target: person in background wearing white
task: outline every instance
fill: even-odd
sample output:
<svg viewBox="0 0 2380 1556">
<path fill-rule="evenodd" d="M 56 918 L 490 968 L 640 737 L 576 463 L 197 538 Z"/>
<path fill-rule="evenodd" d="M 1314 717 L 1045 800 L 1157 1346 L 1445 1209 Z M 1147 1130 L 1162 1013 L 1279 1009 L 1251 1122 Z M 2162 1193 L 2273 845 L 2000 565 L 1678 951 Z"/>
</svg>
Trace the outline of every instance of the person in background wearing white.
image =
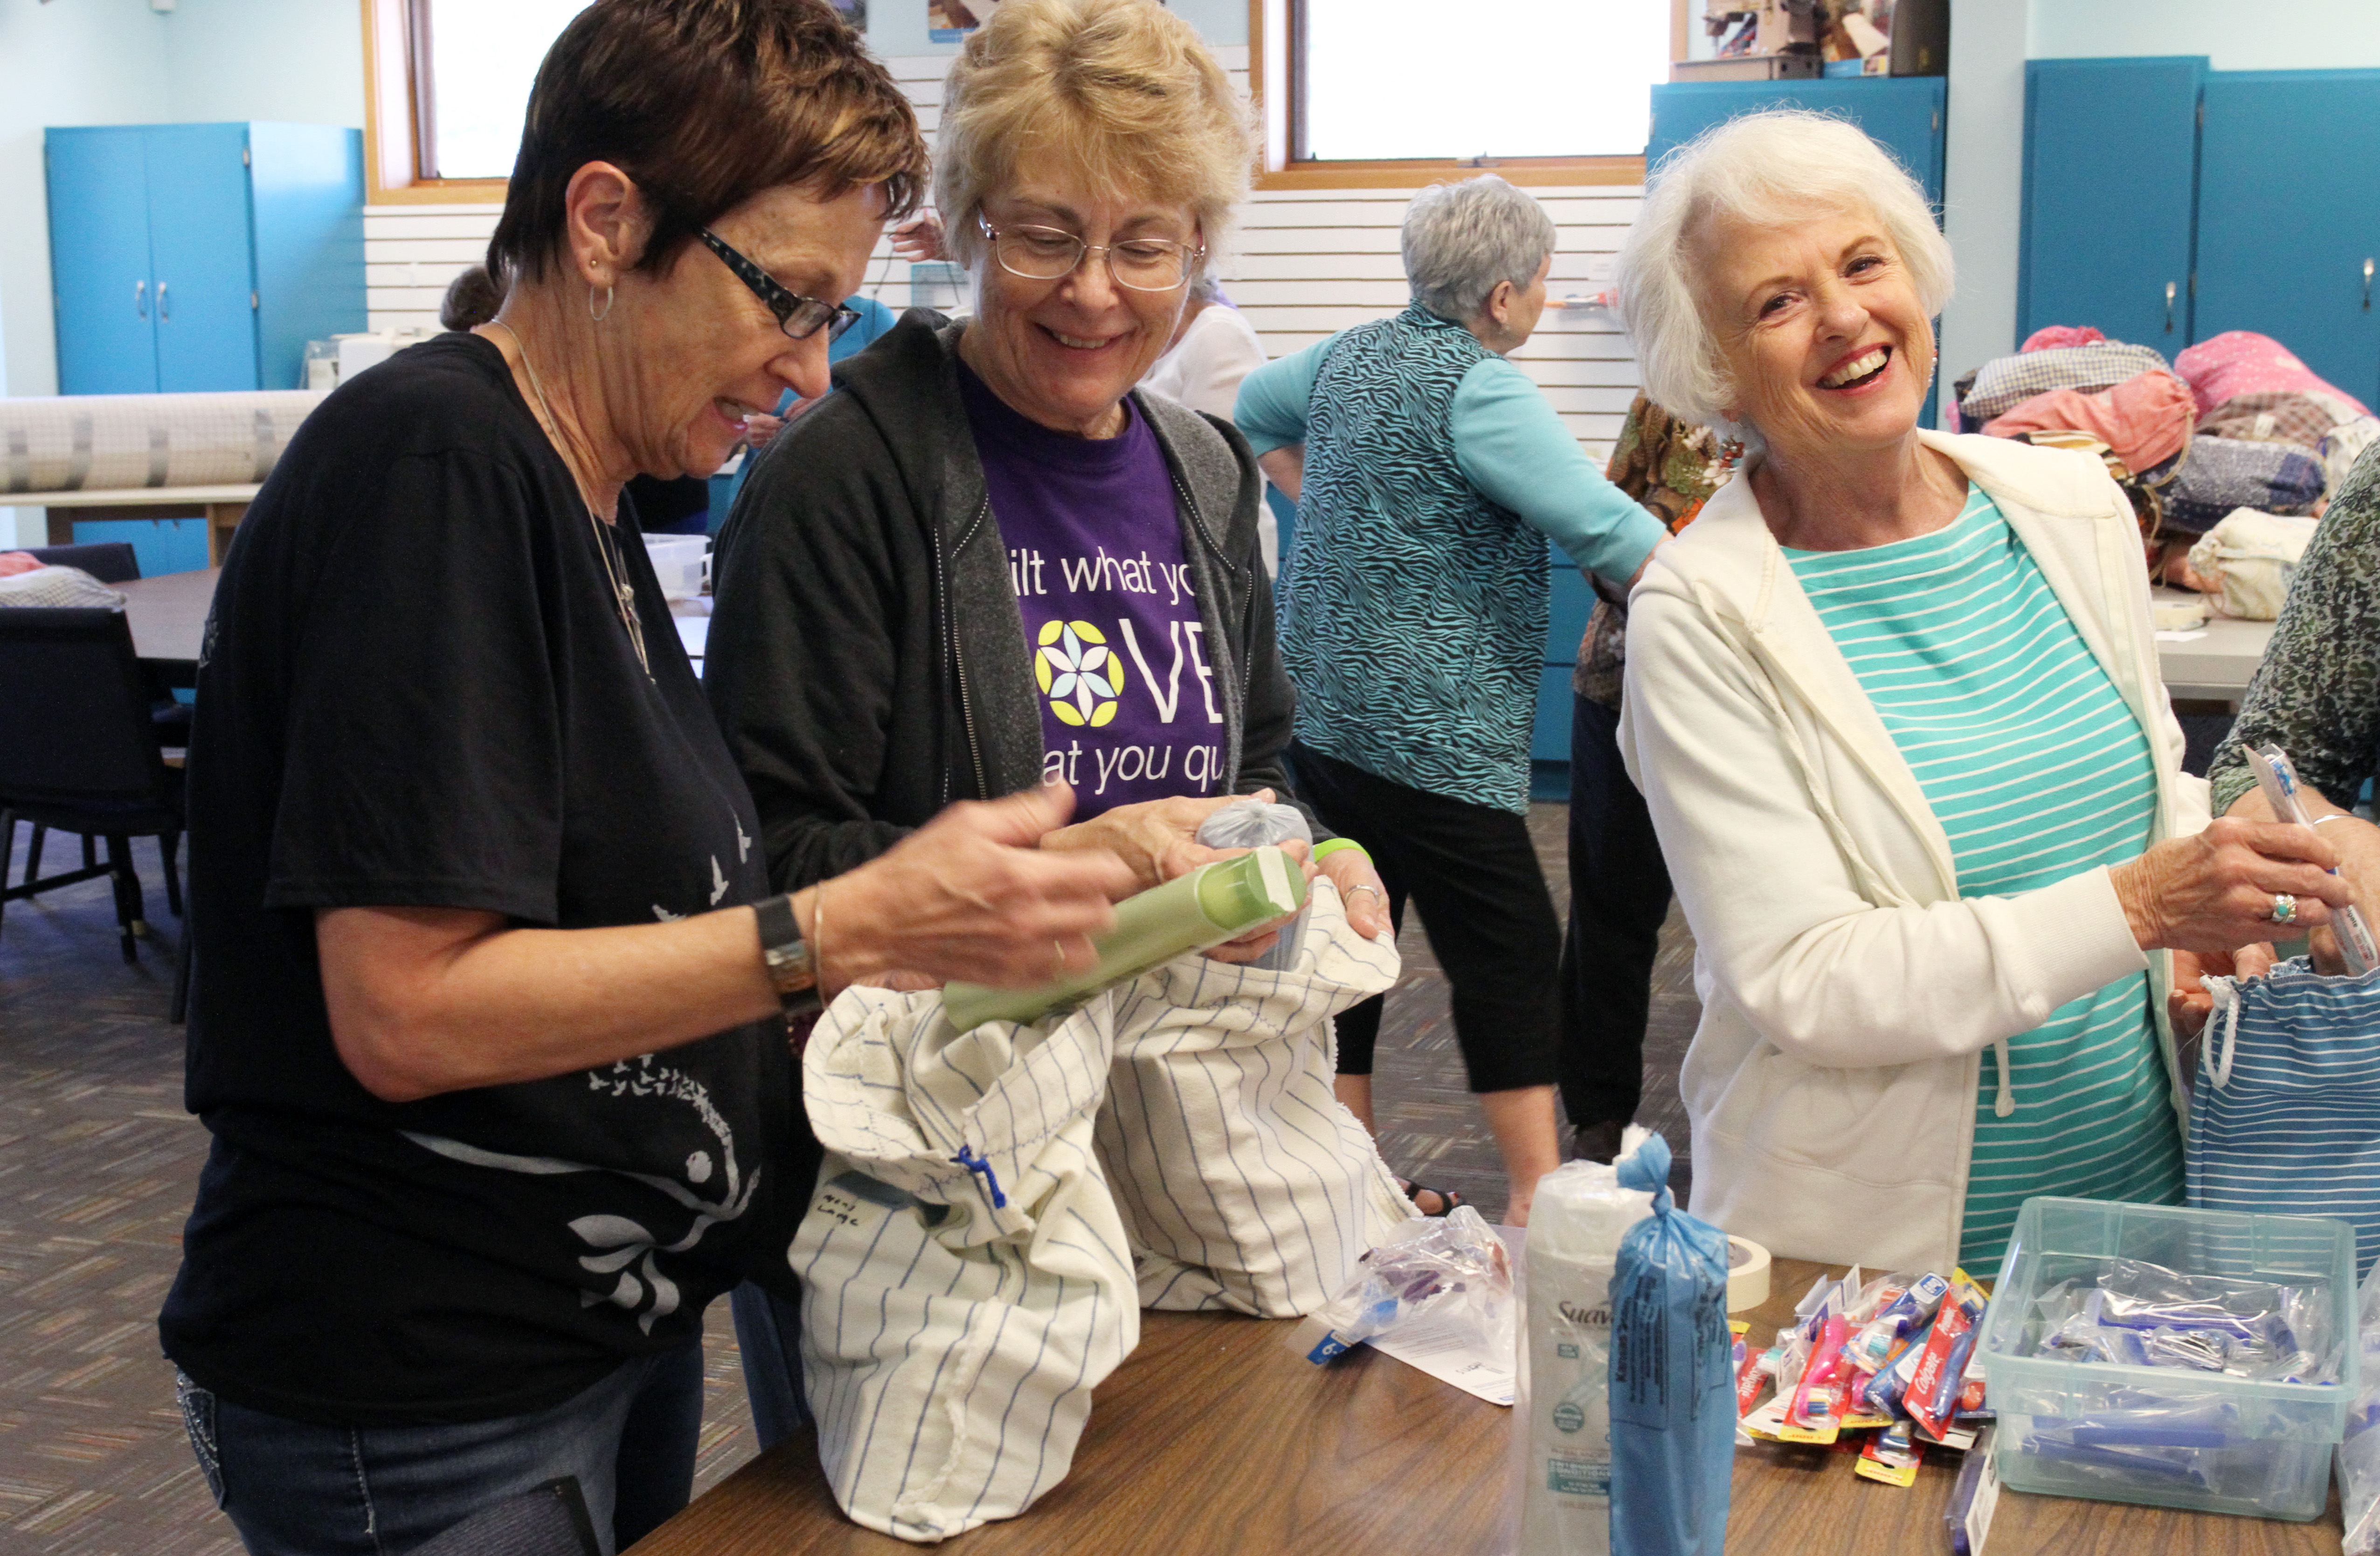
<svg viewBox="0 0 2380 1556">
<path fill-rule="evenodd" d="M 1168 348 L 1141 381 L 1141 387 L 1164 395 L 1190 407 L 1229 421 L 1232 417 L 1240 385 L 1251 372 L 1266 364 L 1268 356 L 1253 326 L 1224 297 L 1213 274 L 1202 273 L 1190 287 L 1182 316 Z M 1278 526 L 1269 506 L 1258 506 L 1259 537 L 1267 572 L 1278 574 Z"/>
</svg>

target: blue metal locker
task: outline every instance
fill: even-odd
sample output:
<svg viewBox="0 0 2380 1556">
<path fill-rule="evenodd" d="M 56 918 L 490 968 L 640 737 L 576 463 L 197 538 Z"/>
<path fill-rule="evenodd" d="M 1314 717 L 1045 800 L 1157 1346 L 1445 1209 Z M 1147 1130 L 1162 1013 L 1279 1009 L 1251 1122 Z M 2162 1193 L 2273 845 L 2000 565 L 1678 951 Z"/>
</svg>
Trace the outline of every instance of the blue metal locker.
<svg viewBox="0 0 2380 1556">
<path fill-rule="evenodd" d="M 142 128 L 132 127 L 50 131 L 44 144 L 60 388 L 68 394 L 153 392 L 157 384 L 149 220 Z"/>
<path fill-rule="evenodd" d="M 2204 56 L 2034 60 L 2027 64 L 2023 218 L 2020 254 L 2018 338 L 2051 324 L 2093 324 L 2115 340 L 2152 346 L 2169 358 L 2192 341 L 2191 273 L 2197 216 L 2198 110 L 2208 65 Z"/>
<path fill-rule="evenodd" d="M 363 249 L 361 138 L 358 130 L 317 126 L 234 123 L 50 128 L 45 139 L 61 393 L 79 394 L 299 387 L 305 342 L 367 327 Z"/>
<path fill-rule="evenodd" d="M 2380 70 L 2211 72 L 2204 87 L 2205 120 L 2201 144 L 2195 332 L 2200 340 L 2235 328 L 2258 332 L 2280 341 L 2322 377 L 2368 404 L 2380 404 L 2380 313 L 2374 312 L 2375 269 L 2380 269 Z"/>
<path fill-rule="evenodd" d="M 249 179 L 248 125 L 235 124 L 153 127 L 146 136 L 147 181 L 156 297 L 157 388 L 164 393 L 262 388 L 257 356 L 256 283 Z"/>
</svg>

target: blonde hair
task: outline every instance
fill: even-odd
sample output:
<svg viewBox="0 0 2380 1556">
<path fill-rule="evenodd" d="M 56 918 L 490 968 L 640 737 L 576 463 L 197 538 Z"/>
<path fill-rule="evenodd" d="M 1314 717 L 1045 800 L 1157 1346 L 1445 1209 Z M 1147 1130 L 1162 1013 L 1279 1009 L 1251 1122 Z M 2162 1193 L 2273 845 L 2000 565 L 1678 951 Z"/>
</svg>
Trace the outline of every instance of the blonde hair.
<svg viewBox="0 0 2380 1556">
<path fill-rule="evenodd" d="M 947 77 L 935 163 L 936 195 L 953 253 L 972 267 L 984 249 L 978 222 L 984 201 L 1011 181 L 1028 155 L 1055 150 L 1105 195 L 1151 199 L 1189 207 L 1212 262 L 1224 251 L 1238 208 L 1247 197 L 1257 142 L 1250 109 L 1195 29 L 1154 0 L 1007 0 L 970 36 Z"/>
<path fill-rule="evenodd" d="M 1620 311 L 1637 355 L 1645 393 L 1658 404 L 1690 420 L 1726 426 L 1725 409 L 1736 395 L 1716 335 L 1703 316 L 1697 290 L 1694 233 L 1711 220 L 1730 220 L 1758 226 L 1786 225 L 1815 210 L 1873 213 L 1897 252 L 1930 319 L 1950 297 L 1954 274 L 1951 252 L 1918 181 L 1876 142 L 1846 120 L 1803 110 L 1774 109 L 1745 115 L 1709 129 L 1661 159 L 1635 223 L 1622 242 L 1617 268 Z"/>
</svg>

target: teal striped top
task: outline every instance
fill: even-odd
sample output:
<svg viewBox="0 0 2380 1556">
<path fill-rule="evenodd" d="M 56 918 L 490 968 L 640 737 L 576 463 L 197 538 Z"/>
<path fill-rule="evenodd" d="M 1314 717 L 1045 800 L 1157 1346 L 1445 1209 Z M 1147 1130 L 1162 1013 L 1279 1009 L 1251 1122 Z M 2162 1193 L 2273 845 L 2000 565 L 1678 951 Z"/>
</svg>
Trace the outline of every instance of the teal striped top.
<svg viewBox="0 0 2380 1556">
<path fill-rule="evenodd" d="M 1888 730 L 1949 840 L 1962 897 L 2010 895 L 2139 856 L 2153 839 L 2156 780 L 2146 735 L 1995 503 L 1973 486 L 1958 520 L 1937 533 L 1853 552 L 1786 552 L 1795 576 Z M 1988 1281 L 1996 1272 L 2022 1200 L 2038 1195 L 2180 1204 L 2183 1184 L 2180 1143 L 2155 1036 L 2146 974 L 2136 974 L 2060 1006 L 2043 1026 L 2009 1040 L 2015 1112 L 1995 1116 L 1999 1079 L 1991 1055 L 1984 1063 L 1960 1254 L 1970 1271 Z"/>
</svg>

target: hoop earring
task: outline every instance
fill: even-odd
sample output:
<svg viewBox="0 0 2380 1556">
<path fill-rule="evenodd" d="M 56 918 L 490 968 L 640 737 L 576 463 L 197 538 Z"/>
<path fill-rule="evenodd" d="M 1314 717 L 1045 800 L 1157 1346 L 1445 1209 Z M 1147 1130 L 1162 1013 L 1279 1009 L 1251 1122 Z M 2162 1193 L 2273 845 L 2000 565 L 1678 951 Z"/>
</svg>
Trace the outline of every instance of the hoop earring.
<svg viewBox="0 0 2380 1556">
<path fill-rule="evenodd" d="M 590 320 L 599 324 L 607 319 L 615 299 L 613 286 L 602 287 L 603 300 L 601 312 L 596 311 L 596 289 L 590 283 L 588 305 Z"/>
</svg>

